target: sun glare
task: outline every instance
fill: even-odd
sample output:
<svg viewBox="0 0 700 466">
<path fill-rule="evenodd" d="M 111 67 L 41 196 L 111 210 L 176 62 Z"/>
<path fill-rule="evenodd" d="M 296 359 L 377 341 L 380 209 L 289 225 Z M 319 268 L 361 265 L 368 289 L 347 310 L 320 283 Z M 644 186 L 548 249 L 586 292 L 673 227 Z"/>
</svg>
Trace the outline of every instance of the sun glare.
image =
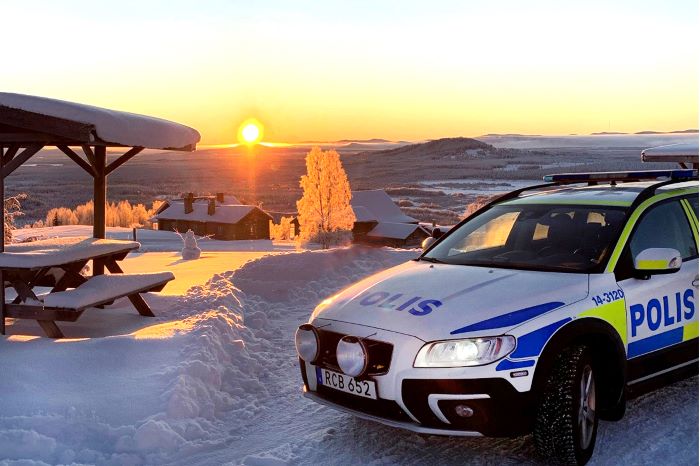
<svg viewBox="0 0 700 466">
<path fill-rule="evenodd" d="M 240 143 L 251 146 L 261 142 L 263 135 L 263 125 L 257 120 L 252 118 L 243 122 L 240 126 L 238 132 L 238 139 Z"/>
</svg>

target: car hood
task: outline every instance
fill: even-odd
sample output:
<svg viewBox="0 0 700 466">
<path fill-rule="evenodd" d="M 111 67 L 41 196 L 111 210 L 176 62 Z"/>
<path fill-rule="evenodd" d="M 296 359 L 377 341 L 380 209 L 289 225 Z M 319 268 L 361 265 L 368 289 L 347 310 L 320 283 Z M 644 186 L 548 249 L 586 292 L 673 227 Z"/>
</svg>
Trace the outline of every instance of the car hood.
<svg viewBox="0 0 700 466">
<path fill-rule="evenodd" d="M 528 320 L 565 305 L 584 299 L 588 294 L 588 276 L 584 274 L 518 270 L 430 263 L 421 261 L 411 261 L 368 277 L 322 302 L 314 311 L 311 319 L 325 319 L 362 325 L 410 335 L 428 341 L 479 335 L 484 336 L 502 334 Z"/>
</svg>

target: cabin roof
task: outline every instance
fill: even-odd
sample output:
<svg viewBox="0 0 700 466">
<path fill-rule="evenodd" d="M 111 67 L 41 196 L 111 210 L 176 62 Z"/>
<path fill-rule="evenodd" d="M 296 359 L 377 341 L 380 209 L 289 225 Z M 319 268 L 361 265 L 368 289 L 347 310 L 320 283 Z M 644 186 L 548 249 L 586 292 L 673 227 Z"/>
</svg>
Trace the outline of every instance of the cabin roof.
<svg viewBox="0 0 700 466">
<path fill-rule="evenodd" d="M 375 220 L 379 222 L 400 223 L 416 223 L 419 221 L 404 214 L 384 190 L 368 190 L 364 191 L 352 191 L 351 205 L 355 213 L 356 221 L 370 221 Z"/>
<path fill-rule="evenodd" d="M 200 134 L 194 129 L 178 123 L 159 118 L 44 97 L 4 92 L 0 92 L 0 135 L 5 142 L 21 143 L 34 142 L 42 142 L 47 145 L 64 144 L 68 145 L 93 144 L 112 146 L 139 147 L 155 149 L 181 150 L 192 151 L 200 140 Z"/>
<path fill-rule="evenodd" d="M 180 202 L 174 202 L 154 217 L 158 220 L 181 220 L 201 222 L 207 222 L 233 224 L 237 223 L 253 211 L 257 210 L 271 218 L 269 215 L 257 207 L 249 205 L 217 205 L 215 211 L 212 215 L 208 215 L 208 203 L 193 202 L 193 211 L 189 213 L 184 213 L 184 203 Z"/>
</svg>

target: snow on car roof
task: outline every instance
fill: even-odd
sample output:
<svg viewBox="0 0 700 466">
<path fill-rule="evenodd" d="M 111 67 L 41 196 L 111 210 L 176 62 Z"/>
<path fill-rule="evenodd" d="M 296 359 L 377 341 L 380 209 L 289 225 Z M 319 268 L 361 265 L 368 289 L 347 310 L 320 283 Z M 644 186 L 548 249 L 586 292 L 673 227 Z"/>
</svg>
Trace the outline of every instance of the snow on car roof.
<svg viewBox="0 0 700 466">
<path fill-rule="evenodd" d="M 43 97 L 13 93 L 0 92 L 0 107 L 5 107 L 94 126 L 94 134 L 102 141 L 118 145 L 159 149 L 182 149 L 193 150 L 196 143 L 200 141 L 200 134 L 194 129 L 184 125 L 163 119 L 128 112 L 112 110 L 78 103 Z"/>
<path fill-rule="evenodd" d="M 357 207 L 364 207 L 374 218 L 370 220 L 376 220 L 380 222 L 399 223 L 417 223 L 417 220 L 402 213 L 400 209 L 392 200 L 384 190 L 368 190 L 364 191 L 352 191 L 351 205 L 355 211 L 356 218 L 368 217 L 366 213 L 361 211 L 358 216 Z"/>
<path fill-rule="evenodd" d="M 217 205 L 215 211 L 212 215 L 208 214 L 208 203 L 193 203 L 193 211 L 189 213 L 184 213 L 184 203 L 177 202 L 172 204 L 162 212 L 154 217 L 158 219 L 177 220 L 185 220 L 203 222 L 232 223 L 237 223 L 257 207 L 249 205 Z"/>
<path fill-rule="evenodd" d="M 384 222 L 376 225 L 366 236 L 400 239 L 405 239 L 419 229 L 425 231 L 426 235 L 430 234 L 417 224 Z"/>
</svg>

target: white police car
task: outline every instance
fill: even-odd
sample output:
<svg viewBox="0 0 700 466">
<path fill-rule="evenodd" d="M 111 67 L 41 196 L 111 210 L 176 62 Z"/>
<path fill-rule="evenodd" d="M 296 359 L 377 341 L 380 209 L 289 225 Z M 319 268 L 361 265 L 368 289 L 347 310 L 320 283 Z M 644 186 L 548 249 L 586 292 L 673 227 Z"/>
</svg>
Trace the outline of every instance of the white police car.
<svg viewBox="0 0 700 466">
<path fill-rule="evenodd" d="M 295 336 L 306 397 L 360 417 L 421 433 L 466 436 L 515 436 L 533 432 L 538 452 L 561 463 L 583 464 L 592 456 L 599 419 L 620 420 L 627 400 L 663 382 L 698 372 L 698 170 L 678 170 L 554 175 L 544 178 L 548 183 L 511 192 L 480 209 L 427 248 L 419 258 L 374 275 L 323 301 Z M 674 151 L 661 149 L 655 152 L 660 158 Z"/>
</svg>

